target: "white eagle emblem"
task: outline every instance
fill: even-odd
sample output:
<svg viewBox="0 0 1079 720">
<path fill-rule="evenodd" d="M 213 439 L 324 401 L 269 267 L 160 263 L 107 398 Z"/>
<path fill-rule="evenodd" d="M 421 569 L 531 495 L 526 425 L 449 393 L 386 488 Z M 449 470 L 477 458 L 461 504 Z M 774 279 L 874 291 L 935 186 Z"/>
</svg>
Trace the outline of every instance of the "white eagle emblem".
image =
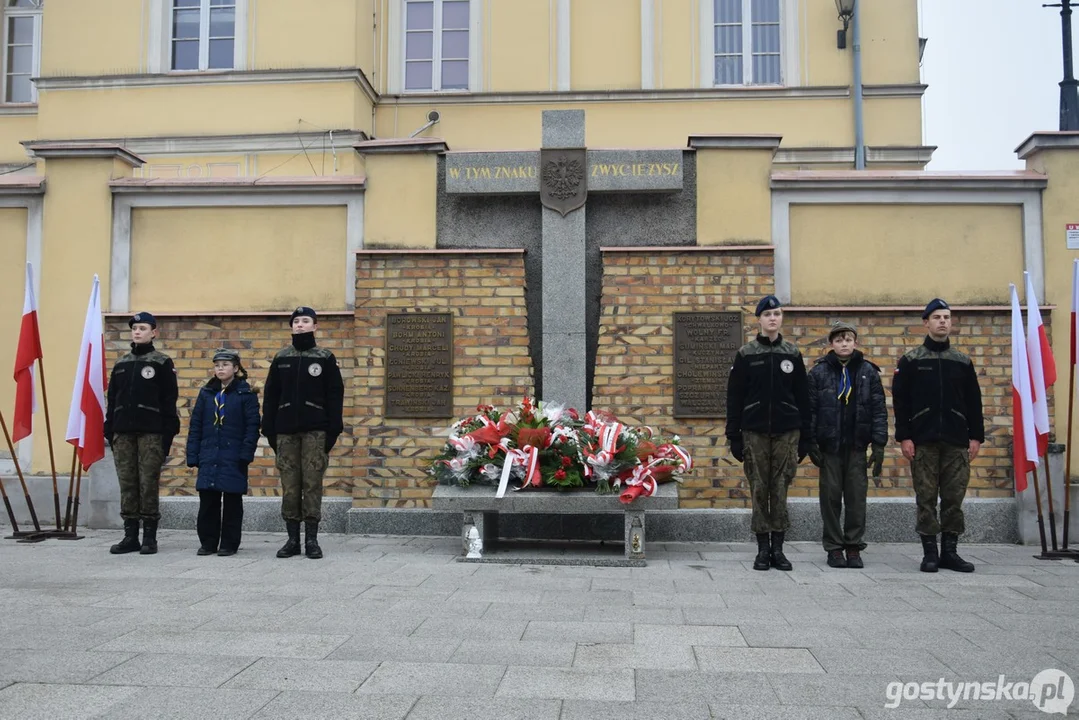
<svg viewBox="0 0 1079 720">
<path fill-rule="evenodd" d="M 321 375 L 323 369 L 321 365 L 317 363 L 314 363 L 308 366 L 308 370 L 309 374 L 313 377 L 317 377 Z"/>
<path fill-rule="evenodd" d="M 792 361 L 788 359 L 784 359 L 780 364 L 780 368 L 784 373 L 789 374 L 793 372 L 794 366 Z"/>
<path fill-rule="evenodd" d="M 141 376 L 148 380 L 155 378 L 156 373 L 155 369 L 151 366 L 144 366 L 141 371 Z"/>
</svg>

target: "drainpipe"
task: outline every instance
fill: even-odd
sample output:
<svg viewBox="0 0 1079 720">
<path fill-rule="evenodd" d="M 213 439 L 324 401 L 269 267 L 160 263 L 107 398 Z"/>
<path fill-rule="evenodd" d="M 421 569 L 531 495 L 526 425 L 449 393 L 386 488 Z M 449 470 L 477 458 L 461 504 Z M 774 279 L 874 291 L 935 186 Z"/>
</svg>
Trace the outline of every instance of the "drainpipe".
<svg viewBox="0 0 1079 720">
<path fill-rule="evenodd" d="M 865 170 L 864 120 L 863 115 L 863 97 L 860 29 L 860 0 L 855 0 L 852 22 L 854 114 L 855 132 L 855 170 Z"/>
</svg>

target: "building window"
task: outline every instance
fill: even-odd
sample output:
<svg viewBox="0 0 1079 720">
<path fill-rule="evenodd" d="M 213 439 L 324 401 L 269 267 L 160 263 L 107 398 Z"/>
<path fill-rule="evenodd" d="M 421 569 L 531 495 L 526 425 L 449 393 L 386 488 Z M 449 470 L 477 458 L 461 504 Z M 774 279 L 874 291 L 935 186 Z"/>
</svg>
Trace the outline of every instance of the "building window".
<svg viewBox="0 0 1079 720">
<path fill-rule="evenodd" d="M 782 84 L 781 38 L 781 0 L 712 0 L 713 50 L 712 57 L 713 85 Z"/>
<path fill-rule="evenodd" d="M 171 37 L 170 68 L 175 71 L 195 71 L 231 69 L 235 68 L 237 0 L 172 0 L 171 17 Z"/>
<path fill-rule="evenodd" d="M 37 103 L 37 91 L 31 79 L 39 73 L 41 40 L 41 24 L 43 0 L 5 0 L 4 6 L 3 31 L 4 42 L 3 57 L 4 102 L 9 103 Z"/>
<path fill-rule="evenodd" d="M 470 0 L 406 0 L 404 30 L 404 90 L 412 91 L 468 90 L 470 85 Z"/>
</svg>

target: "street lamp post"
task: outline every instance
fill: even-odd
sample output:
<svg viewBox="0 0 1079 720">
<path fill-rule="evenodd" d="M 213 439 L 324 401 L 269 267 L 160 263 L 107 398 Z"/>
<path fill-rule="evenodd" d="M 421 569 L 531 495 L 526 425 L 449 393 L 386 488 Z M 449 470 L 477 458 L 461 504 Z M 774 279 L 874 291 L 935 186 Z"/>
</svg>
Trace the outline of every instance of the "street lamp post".
<svg viewBox="0 0 1079 720">
<path fill-rule="evenodd" d="M 1062 43 L 1064 78 L 1059 84 L 1060 88 L 1059 127 L 1060 131 L 1079 131 L 1079 83 L 1073 75 L 1072 35 L 1071 18 L 1071 0 L 1061 0 L 1060 4 L 1043 4 L 1043 7 L 1060 7 L 1062 22 Z"/>
</svg>

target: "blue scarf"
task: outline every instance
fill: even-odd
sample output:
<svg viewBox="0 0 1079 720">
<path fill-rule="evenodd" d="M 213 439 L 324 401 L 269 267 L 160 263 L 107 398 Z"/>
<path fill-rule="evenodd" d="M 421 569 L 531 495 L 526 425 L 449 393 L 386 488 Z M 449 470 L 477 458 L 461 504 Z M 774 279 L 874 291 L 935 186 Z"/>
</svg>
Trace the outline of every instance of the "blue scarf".
<svg viewBox="0 0 1079 720">
<path fill-rule="evenodd" d="M 225 394 L 225 388 L 222 388 L 215 396 L 214 401 L 215 405 L 214 426 L 219 427 L 223 426 L 224 420 Z"/>
<path fill-rule="evenodd" d="M 848 404 L 850 396 L 852 392 L 852 384 L 847 364 L 843 363 L 841 370 L 841 375 L 838 395 L 838 399 L 842 400 L 844 404 Z"/>
</svg>

